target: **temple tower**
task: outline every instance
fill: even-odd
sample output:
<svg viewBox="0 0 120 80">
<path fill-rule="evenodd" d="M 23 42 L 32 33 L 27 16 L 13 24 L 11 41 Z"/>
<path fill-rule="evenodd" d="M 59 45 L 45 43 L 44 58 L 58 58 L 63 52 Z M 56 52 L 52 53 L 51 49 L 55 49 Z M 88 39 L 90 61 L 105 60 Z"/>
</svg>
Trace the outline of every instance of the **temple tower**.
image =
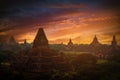
<svg viewBox="0 0 120 80">
<path fill-rule="evenodd" d="M 34 40 L 33 44 L 33 48 L 49 48 L 48 41 L 46 36 L 43 30 L 43 28 L 39 28 L 38 32 Z"/>
<path fill-rule="evenodd" d="M 12 45 L 13 44 L 17 44 L 17 43 L 13 36 L 11 36 L 8 41 L 8 44 Z"/>
<path fill-rule="evenodd" d="M 116 36 L 114 34 L 113 37 L 111 45 L 112 47 L 116 47 L 117 45 Z"/>
<path fill-rule="evenodd" d="M 68 44 L 67 45 L 69 46 L 73 46 L 73 43 L 70 37 Z"/>
<path fill-rule="evenodd" d="M 21 54 L 23 58 L 24 59 L 26 59 L 22 62 L 21 62 L 24 67 L 26 71 L 35 72 L 40 72 L 44 73 L 51 72 L 51 71 L 56 69 L 61 70 L 68 70 L 68 65 L 64 59 L 64 57 L 59 53 L 55 51 L 50 49 L 49 46 L 48 41 L 42 28 L 41 27 L 38 31 L 38 32 L 33 43 L 33 46 L 27 53 L 23 52 L 22 55 L 20 52 L 20 56 Z M 18 60 L 21 61 L 23 60 Z M 19 57 L 18 59 L 20 59 Z"/>
<path fill-rule="evenodd" d="M 95 46 L 101 45 L 98 40 L 96 36 L 96 34 L 93 40 L 90 45 Z"/>
<path fill-rule="evenodd" d="M 25 39 L 23 44 L 26 45 L 27 44 L 27 40 Z"/>
<path fill-rule="evenodd" d="M 72 38 L 70 38 L 68 43 L 67 46 L 70 50 L 71 49 L 73 48 L 73 43 L 71 39 Z"/>
</svg>

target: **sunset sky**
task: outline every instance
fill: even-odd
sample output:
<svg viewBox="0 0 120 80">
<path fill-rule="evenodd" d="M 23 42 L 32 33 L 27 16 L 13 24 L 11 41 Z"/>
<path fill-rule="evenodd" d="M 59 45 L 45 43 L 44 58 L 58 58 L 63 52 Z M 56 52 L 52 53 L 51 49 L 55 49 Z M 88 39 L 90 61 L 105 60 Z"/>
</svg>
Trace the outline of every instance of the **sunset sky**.
<svg viewBox="0 0 120 80">
<path fill-rule="evenodd" d="M 112 36 L 115 34 L 119 45 L 120 43 L 120 7 L 119 0 L 0 0 L 0 36 L 2 35 L 6 35 L 10 36 L 13 35 L 18 42 L 22 42 L 25 38 L 30 44 L 34 39 L 37 31 L 40 27 L 44 28 L 46 35 L 48 39 L 51 44 L 57 43 L 58 44 L 62 42 L 66 44 L 70 38 L 73 40 L 73 43 L 78 44 L 89 44 L 92 40 L 95 34 L 97 36 L 99 40 L 102 44 L 110 44 L 112 39 Z"/>
</svg>

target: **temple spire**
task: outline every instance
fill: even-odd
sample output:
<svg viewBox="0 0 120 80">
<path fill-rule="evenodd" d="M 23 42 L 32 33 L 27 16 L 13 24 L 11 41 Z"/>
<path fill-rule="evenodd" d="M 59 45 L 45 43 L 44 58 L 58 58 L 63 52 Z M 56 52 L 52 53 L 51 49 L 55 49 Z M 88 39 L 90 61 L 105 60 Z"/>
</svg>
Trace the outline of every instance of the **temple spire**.
<svg viewBox="0 0 120 80">
<path fill-rule="evenodd" d="M 113 39 L 111 44 L 114 48 L 117 44 L 116 37 L 117 36 L 113 35 Z"/>
<path fill-rule="evenodd" d="M 99 41 L 98 40 L 96 35 L 95 35 L 93 40 L 90 45 L 100 45 Z"/>
<path fill-rule="evenodd" d="M 33 48 L 49 48 L 48 41 L 44 31 L 43 28 L 39 28 L 39 29 L 33 43 Z"/>
<path fill-rule="evenodd" d="M 25 46 L 27 44 L 27 40 L 25 38 L 24 42 Z"/>
<path fill-rule="evenodd" d="M 67 45 L 68 47 L 72 47 L 73 45 L 72 39 L 70 37 L 68 44 Z"/>
<path fill-rule="evenodd" d="M 17 43 L 14 38 L 15 37 L 11 36 L 8 42 L 8 44 L 16 44 Z"/>
<path fill-rule="evenodd" d="M 93 42 L 98 43 L 98 40 L 95 34 L 95 38 L 94 36 Z"/>
</svg>

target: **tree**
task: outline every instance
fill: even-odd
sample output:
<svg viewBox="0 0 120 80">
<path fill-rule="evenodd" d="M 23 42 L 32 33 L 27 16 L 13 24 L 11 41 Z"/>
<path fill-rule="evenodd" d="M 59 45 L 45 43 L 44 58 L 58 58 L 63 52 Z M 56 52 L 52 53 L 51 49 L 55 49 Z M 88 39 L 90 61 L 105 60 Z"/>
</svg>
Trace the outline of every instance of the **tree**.
<svg viewBox="0 0 120 80">
<path fill-rule="evenodd" d="M 97 60 L 96 56 L 95 56 L 91 54 L 81 54 L 77 56 L 76 56 L 74 60 L 73 59 L 72 63 L 75 69 L 75 70 L 79 71 L 77 70 L 87 70 L 88 68 L 88 70 L 94 66 L 96 64 Z"/>
</svg>

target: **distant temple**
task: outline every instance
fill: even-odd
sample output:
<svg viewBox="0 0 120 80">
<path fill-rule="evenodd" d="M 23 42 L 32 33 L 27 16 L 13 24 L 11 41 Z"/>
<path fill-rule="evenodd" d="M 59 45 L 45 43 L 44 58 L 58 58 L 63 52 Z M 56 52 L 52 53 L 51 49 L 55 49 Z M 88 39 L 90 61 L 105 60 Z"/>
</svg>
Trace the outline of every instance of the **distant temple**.
<svg viewBox="0 0 120 80">
<path fill-rule="evenodd" d="M 96 36 L 96 34 L 93 40 L 90 44 L 92 46 L 97 46 L 101 45 Z"/>
<path fill-rule="evenodd" d="M 42 28 L 40 28 L 33 43 L 33 48 L 39 48 L 37 47 L 42 48 L 49 48 L 48 41 L 44 32 Z"/>
<path fill-rule="evenodd" d="M 15 64 L 22 65 L 23 65 L 23 67 L 26 71 L 33 72 L 44 72 L 42 73 L 51 72 L 53 70 L 57 69 L 58 70 L 68 70 L 68 66 L 69 67 L 66 61 L 65 61 L 63 56 L 59 53 L 55 51 L 50 49 L 49 46 L 48 41 L 45 35 L 43 28 L 40 28 L 33 43 L 33 47 L 26 53 L 26 52 L 19 53 L 16 57 L 19 57 L 15 59 L 17 59 L 16 61 L 18 62 Z"/>
<path fill-rule="evenodd" d="M 8 35 L 0 35 L 0 43 L 1 43 L 5 44 L 3 43 L 8 44 L 16 44 L 17 43 L 14 37 L 12 36 L 9 37 Z"/>
<path fill-rule="evenodd" d="M 111 43 L 111 46 L 114 47 L 118 46 L 117 45 L 117 43 L 115 35 L 114 34 L 113 39 Z"/>
<path fill-rule="evenodd" d="M 11 36 L 8 41 L 7 43 L 10 45 L 12 45 L 17 44 L 17 43 L 13 36 Z"/>
<path fill-rule="evenodd" d="M 68 44 L 67 45 L 68 48 L 72 48 L 74 44 L 73 43 L 70 37 Z"/>
<path fill-rule="evenodd" d="M 13 36 L 10 36 L 10 38 L 7 34 L 7 38 L 4 38 L 6 36 L 2 37 L 3 39 L 1 39 L 0 44 L 0 50 L 7 51 L 15 52 L 19 50 L 18 46 L 20 45 L 18 44 Z"/>
<path fill-rule="evenodd" d="M 22 49 L 22 50 L 26 51 L 30 49 L 30 47 L 31 47 L 29 43 L 28 44 L 26 39 L 25 38 L 22 45 L 21 43 Z"/>
<path fill-rule="evenodd" d="M 27 40 L 25 39 L 23 44 L 26 45 L 27 44 Z"/>
</svg>

